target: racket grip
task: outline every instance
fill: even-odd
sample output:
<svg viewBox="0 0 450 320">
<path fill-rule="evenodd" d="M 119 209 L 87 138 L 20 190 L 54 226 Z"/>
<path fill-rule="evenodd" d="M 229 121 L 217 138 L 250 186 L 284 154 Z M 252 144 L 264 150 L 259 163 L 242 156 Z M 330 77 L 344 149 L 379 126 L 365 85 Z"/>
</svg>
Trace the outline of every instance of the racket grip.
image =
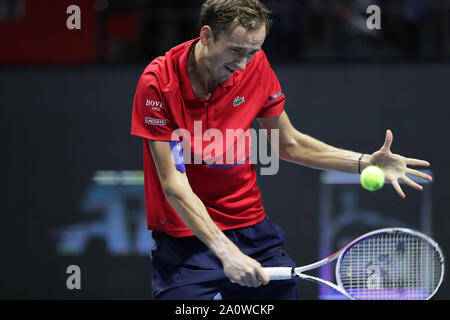
<svg viewBox="0 0 450 320">
<path fill-rule="evenodd" d="M 294 274 L 293 272 L 293 268 L 289 267 L 264 267 L 263 269 L 267 274 L 269 276 L 270 280 L 283 280 L 292 279 Z"/>
</svg>

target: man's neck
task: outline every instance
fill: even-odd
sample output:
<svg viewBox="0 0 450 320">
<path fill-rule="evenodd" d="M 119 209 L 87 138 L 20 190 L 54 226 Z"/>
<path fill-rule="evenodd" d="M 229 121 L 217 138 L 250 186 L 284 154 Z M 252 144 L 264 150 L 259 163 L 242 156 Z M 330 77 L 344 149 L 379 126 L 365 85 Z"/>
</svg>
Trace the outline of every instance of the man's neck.
<svg viewBox="0 0 450 320">
<path fill-rule="evenodd" d="M 218 84 L 213 78 L 209 70 L 207 61 L 205 57 L 207 48 L 202 45 L 199 40 L 190 51 L 189 55 L 188 64 L 188 71 L 189 77 L 191 81 L 192 87 L 197 97 L 209 99 L 212 93 L 216 88 Z"/>
</svg>

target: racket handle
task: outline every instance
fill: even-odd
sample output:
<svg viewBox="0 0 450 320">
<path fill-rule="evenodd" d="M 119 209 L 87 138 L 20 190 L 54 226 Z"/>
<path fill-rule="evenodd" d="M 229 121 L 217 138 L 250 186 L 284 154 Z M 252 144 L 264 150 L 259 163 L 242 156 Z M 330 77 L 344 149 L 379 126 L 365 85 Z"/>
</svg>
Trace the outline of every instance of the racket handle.
<svg viewBox="0 0 450 320">
<path fill-rule="evenodd" d="M 263 269 L 267 274 L 269 276 L 270 280 L 285 280 L 292 279 L 294 276 L 294 268 L 288 267 L 264 267 Z"/>
</svg>

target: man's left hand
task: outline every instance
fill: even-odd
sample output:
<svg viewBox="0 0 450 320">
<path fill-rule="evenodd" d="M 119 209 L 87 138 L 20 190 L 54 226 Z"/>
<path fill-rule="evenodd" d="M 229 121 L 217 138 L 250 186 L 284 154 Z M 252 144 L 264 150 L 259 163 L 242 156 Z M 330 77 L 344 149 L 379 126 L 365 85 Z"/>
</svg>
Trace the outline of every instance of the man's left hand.
<svg viewBox="0 0 450 320">
<path fill-rule="evenodd" d="M 414 169 L 409 168 L 408 166 L 420 166 L 429 167 L 430 163 L 424 160 L 403 157 L 403 156 L 392 153 L 390 149 L 393 141 L 393 135 L 391 131 L 387 129 L 386 134 L 385 142 L 381 149 L 370 155 L 370 163 L 379 167 L 383 170 L 386 180 L 390 182 L 397 193 L 404 199 L 405 195 L 400 186 L 398 180 L 400 180 L 404 183 L 417 190 L 422 191 L 423 187 L 409 178 L 406 174 L 420 178 L 428 181 L 432 181 L 432 177 L 424 173 Z"/>
</svg>

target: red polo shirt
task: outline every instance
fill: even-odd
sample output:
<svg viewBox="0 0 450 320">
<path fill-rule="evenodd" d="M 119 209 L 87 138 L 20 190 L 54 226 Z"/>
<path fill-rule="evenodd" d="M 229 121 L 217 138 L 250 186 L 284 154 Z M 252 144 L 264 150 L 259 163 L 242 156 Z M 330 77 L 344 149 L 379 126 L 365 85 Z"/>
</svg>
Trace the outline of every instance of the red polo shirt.
<svg viewBox="0 0 450 320">
<path fill-rule="evenodd" d="M 147 221 L 148 229 L 161 231 L 176 237 L 193 236 L 191 232 L 165 198 L 153 160 L 146 139 L 165 141 L 178 140 L 177 136 L 171 134 L 177 129 L 183 129 L 191 135 L 192 148 L 183 152 L 191 152 L 191 157 L 203 163 L 186 164 L 186 173 L 190 184 L 195 194 L 201 199 L 212 219 L 221 230 L 243 227 L 255 224 L 264 219 L 265 215 L 261 200 L 261 195 L 256 183 L 256 175 L 254 167 L 250 160 L 250 145 L 246 143 L 238 143 L 239 138 L 226 139 L 228 133 L 247 133 L 254 119 L 281 115 L 283 110 L 285 99 L 278 81 L 263 51 L 257 52 L 244 70 L 233 73 L 226 82 L 219 85 L 208 100 L 197 98 L 192 88 L 187 69 L 189 51 L 198 40 L 198 38 L 174 47 L 163 56 L 155 59 L 147 66 L 139 80 L 133 104 L 131 134 L 144 138 L 144 175 Z M 221 133 L 223 140 L 216 136 Z"/>
</svg>

